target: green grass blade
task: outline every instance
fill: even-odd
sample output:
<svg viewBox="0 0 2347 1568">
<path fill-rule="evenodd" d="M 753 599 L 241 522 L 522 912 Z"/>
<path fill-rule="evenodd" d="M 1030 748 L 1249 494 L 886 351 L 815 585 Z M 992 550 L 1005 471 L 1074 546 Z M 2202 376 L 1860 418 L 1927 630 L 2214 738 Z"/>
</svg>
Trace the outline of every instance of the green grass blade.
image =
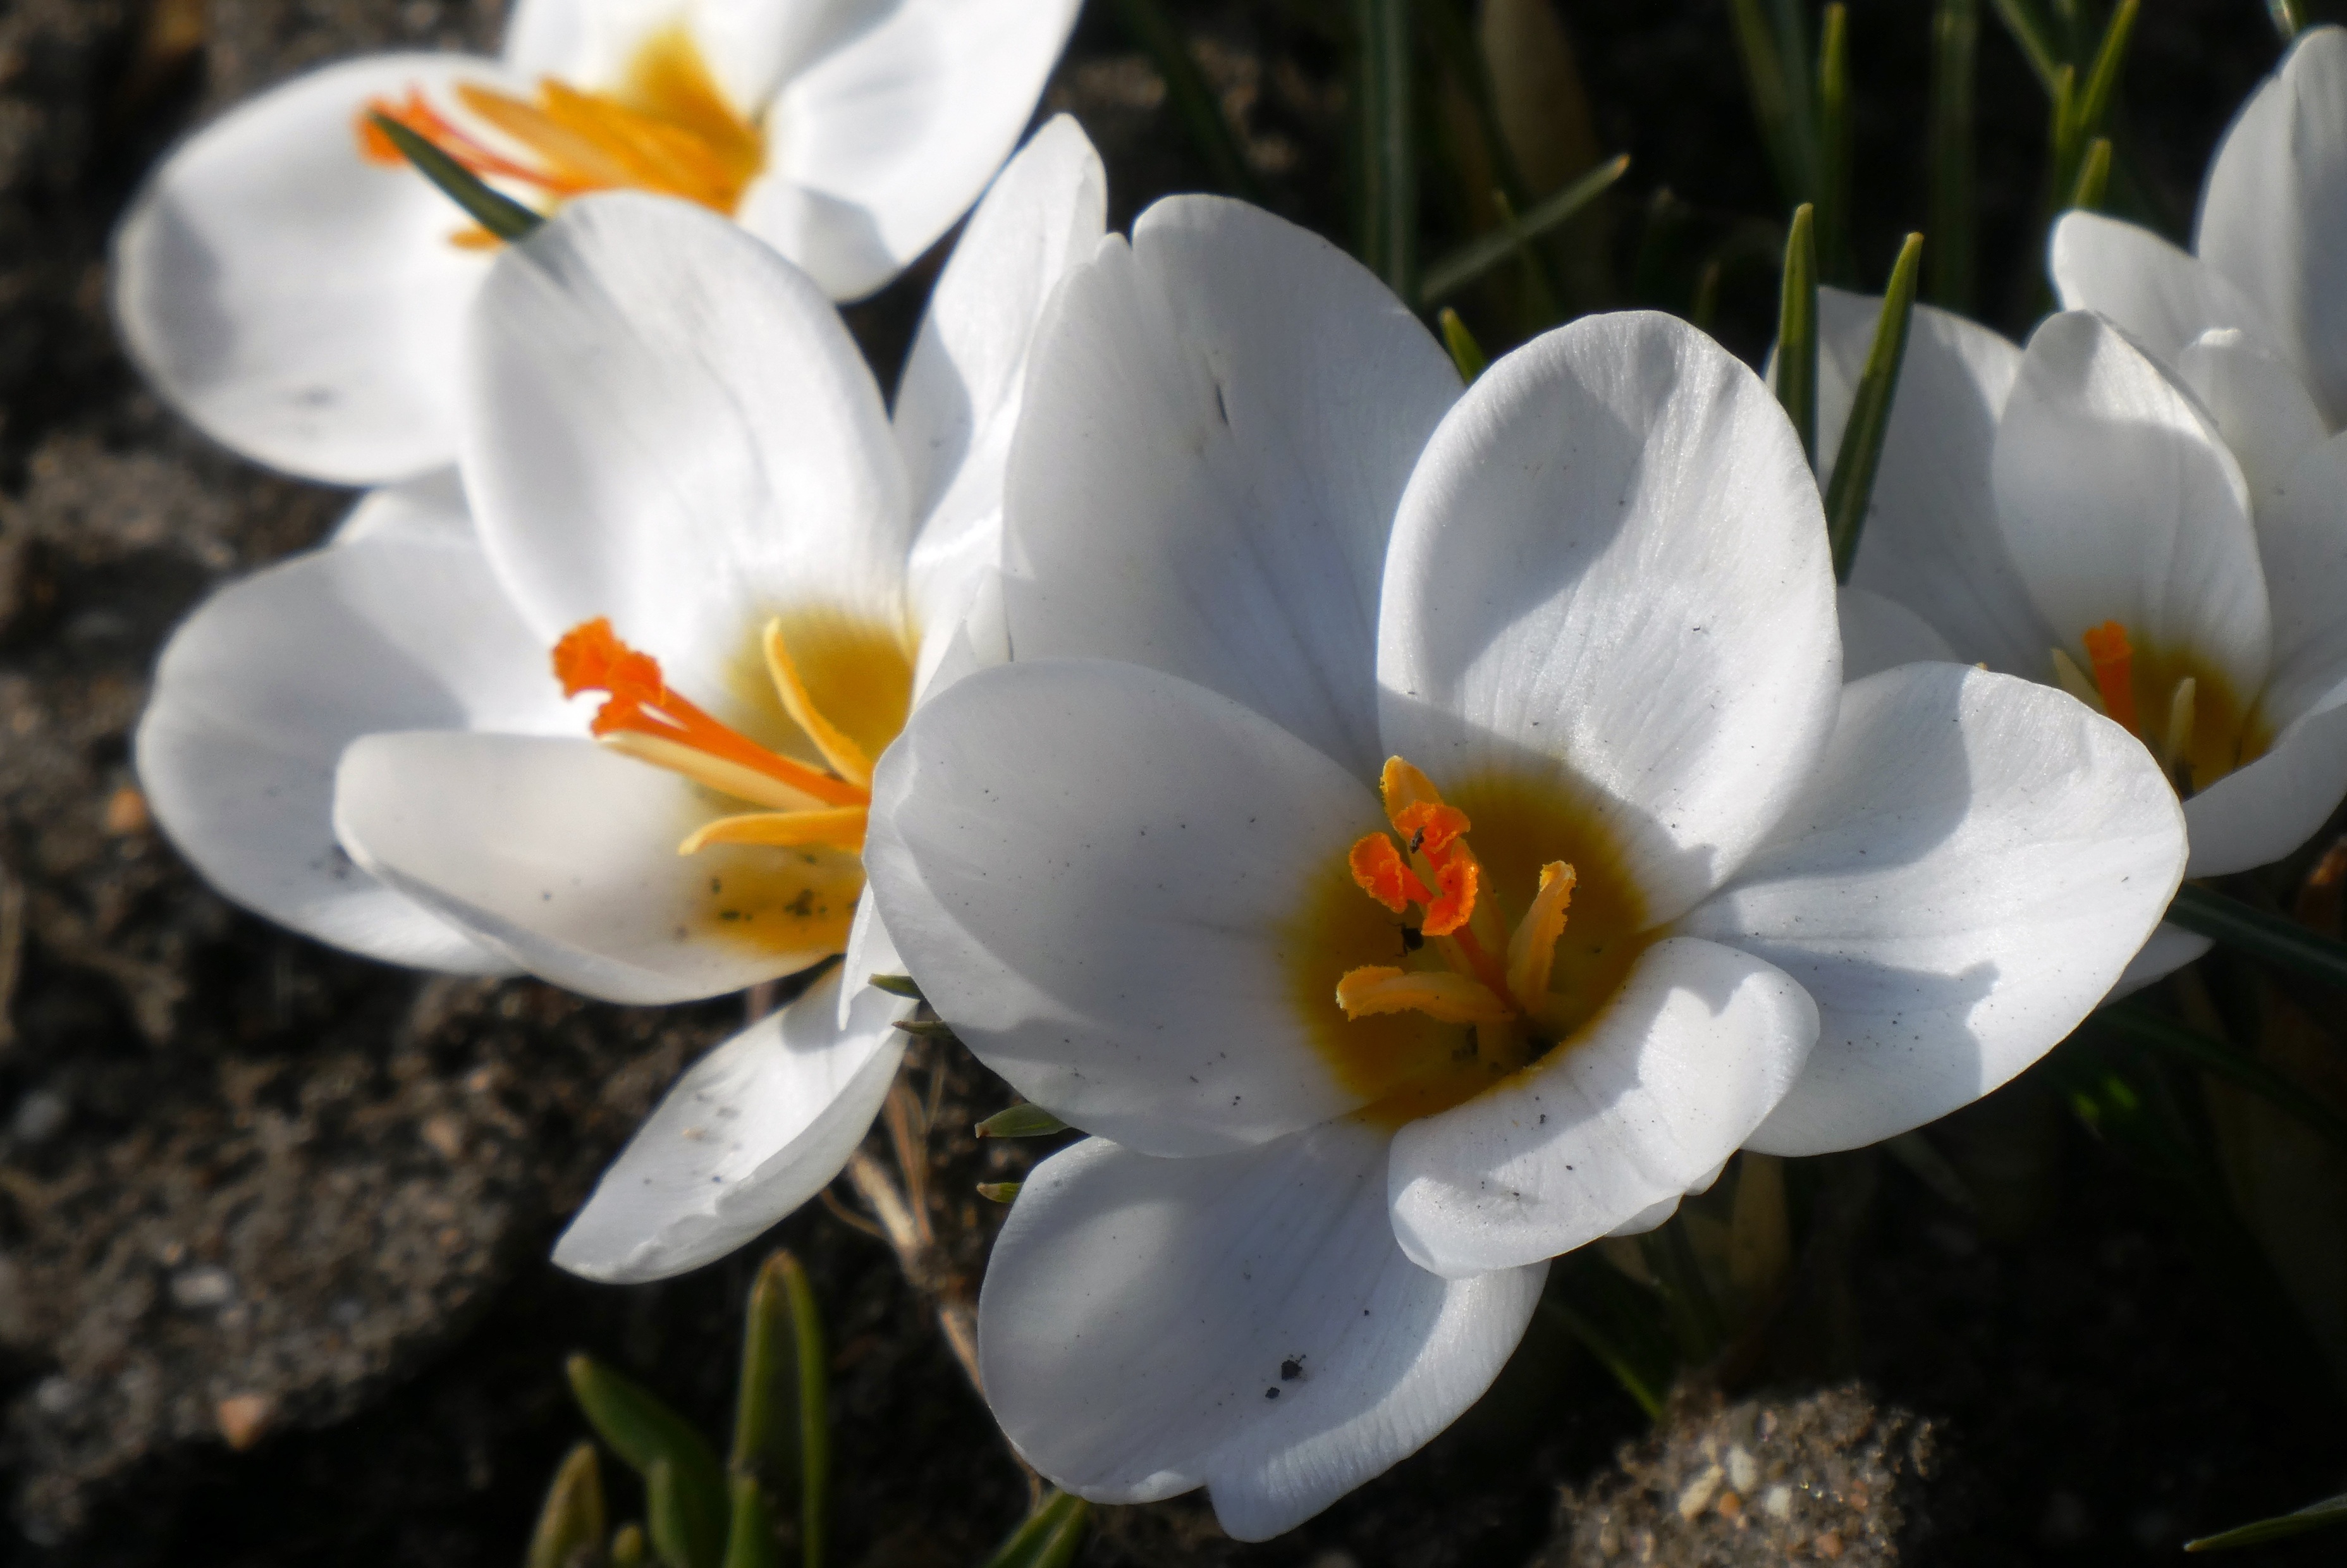
<svg viewBox="0 0 2347 1568">
<path fill-rule="evenodd" d="M 2053 28 L 2033 0 L 1992 0 L 1999 18 L 2050 97 L 2055 90 L 2058 74 L 2064 63 L 2064 51 L 2059 47 Z"/>
<path fill-rule="evenodd" d="M 2096 56 L 2075 107 L 2075 138 L 2081 142 L 2100 134 L 2116 94 L 2139 7 L 2139 0 L 2119 0 L 2104 31 Z"/>
<path fill-rule="evenodd" d="M 374 112 L 370 117 L 374 127 L 386 136 L 412 165 L 485 229 L 498 239 L 509 241 L 526 238 L 545 221 L 538 213 L 495 190 L 423 136 L 383 113 Z"/>
<path fill-rule="evenodd" d="M 820 1315 L 806 1272 L 794 1257 L 785 1252 L 777 1258 L 793 1330 L 797 1387 L 798 1446 L 801 1462 L 799 1516 L 803 1568 L 822 1568 L 827 1542 L 828 1483 L 831 1461 L 827 1397 L 827 1355 Z"/>
<path fill-rule="evenodd" d="M 1409 0 L 1354 0 L 1359 43 L 1359 77 L 1357 111 L 1363 201 L 1362 259 L 1403 300 L 1414 300 L 1418 204 L 1412 109 L 1412 33 Z"/>
<path fill-rule="evenodd" d="M 654 1506 L 650 1522 L 653 1545 L 677 1568 L 717 1568 L 724 1540 L 729 1506 L 723 1474 L 708 1442 L 681 1416 L 648 1390 L 589 1357 L 577 1354 L 567 1366 L 576 1401 L 604 1442 L 651 1487 L 655 1471 L 665 1475 L 666 1503 Z"/>
<path fill-rule="evenodd" d="M 733 1506 L 723 1568 L 780 1568 L 774 1540 L 774 1520 L 759 1481 L 752 1475 L 736 1475 L 732 1481 Z"/>
<path fill-rule="evenodd" d="M 1447 305 L 1439 313 L 1438 322 L 1444 343 L 1463 381 L 1471 384 L 1488 366 L 1488 359 L 1457 312 Z"/>
<path fill-rule="evenodd" d="M 606 1528 L 606 1506 L 594 1445 L 582 1441 L 567 1455 L 550 1486 L 525 1556 L 526 1568 L 568 1568 L 579 1551 L 600 1549 Z"/>
<path fill-rule="evenodd" d="M 700 1493 L 698 1485 L 673 1459 L 664 1456 L 655 1460 L 644 1474 L 648 1533 L 654 1551 L 667 1568 L 723 1568 L 730 1513 L 721 1489 L 716 1512 L 711 1513 Z"/>
<path fill-rule="evenodd" d="M 1090 1520 L 1091 1505 L 1081 1498 L 1054 1490 L 986 1562 L 983 1568 L 1061 1568 L 1072 1561 Z"/>
<path fill-rule="evenodd" d="M 1853 154 L 1847 46 L 1847 9 L 1838 2 L 1825 6 L 1820 32 L 1817 116 L 1819 170 L 1817 195 L 1817 246 L 1826 275 L 1844 284 L 1854 280 L 1855 265 L 1850 248 L 1850 214 Z"/>
<path fill-rule="evenodd" d="M 737 1394 L 735 1431 L 728 1468 L 732 1476 L 773 1479 L 782 1475 L 794 1448 L 794 1427 L 782 1419 L 777 1401 L 792 1366 L 787 1297 L 781 1266 L 782 1255 L 777 1254 L 764 1262 L 749 1293 Z"/>
<path fill-rule="evenodd" d="M 1961 312 L 1972 310 L 1975 294 L 1977 255 L 1976 225 L 1977 202 L 1975 87 L 1977 77 L 1978 0 L 1939 0 L 1934 19 L 1932 78 L 1929 231 L 1932 236 L 1926 292 L 1932 303 Z"/>
<path fill-rule="evenodd" d="M 895 996 L 917 1001 L 927 1000 L 920 989 L 909 975 L 876 973 L 868 977 L 868 983 L 875 988 Z"/>
<path fill-rule="evenodd" d="M 1119 12 L 1128 32 L 1152 56 L 1178 115 L 1213 179 L 1224 192 L 1262 203 L 1264 192 L 1215 97 L 1203 78 L 1184 36 L 1157 0 L 1117 0 Z"/>
<path fill-rule="evenodd" d="M 1417 301 L 1425 309 L 1460 291 L 1504 261 L 1522 254 L 1532 242 L 1582 211 L 1621 178 L 1630 165 L 1625 153 L 1598 166 L 1571 184 L 1540 201 L 1504 228 L 1481 235 L 1427 266 Z"/>
<path fill-rule="evenodd" d="M 2163 1051 L 2203 1071 L 2226 1079 L 2261 1098 L 2347 1153 L 2347 1117 L 2311 1094 L 2291 1079 L 2206 1035 L 2134 1000 L 2103 1009 L 2089 1019 L 2088 1028 L 2131 1044 Z"/>
<path fill-rule="evenodd" d="M 2267 7 L 2270 20 L 2281 42 L 2286 46 L 2292 42 L 2304 25 L 2303 11 L 2299 0 L 2267 0 Z"/>
<path fill-rule="evenodd" d="M 1688 1237 L 1683 1214 L 1676 1214 L 1663 1225 L 1635 1238 L 1648 1269 L 1663 1286 L 1666 1308 L 1684 1360 L 1696 1366 L 1709 1361 L 1728 1340 L 1726 1320 Z"/>
<path fill-rule="evenodd" d="M 1012 1138 L 1050 1135 L 1067 1131 L 1069 1125 L 1044 1108 L 1030 1103 L 1022 1103 L 1010 1107 L 981 1121 L 975 1129 L 975 1135 L 980 1138 Z"/>
<path fill-rule="evenodd" d="M 1731 17 L 1758 125 L 1788 205 L 1814 200 L 1817 181 L 1813 119 L 1805 81 L 1798 91 L 1788 74 L 1776 32 L 1763 8 L 1763 0 L 1730 0 Z"/>
<path fill-rule="evenodd" d="M 1857 554 L 1887 431 L 1911 321 L 1923 242 L 1922 234 L 1910 233 L 1894 265 L 1862 375 L 1857 389 L 1824 498 L 1836 580 L 1847 583 Z"/>
<path fill-rule="evenodd" d="M 979 1183 L 974 1184 L 974 1189 L 979 1196 L 990 1202 L 1006 1204 L 1014 1203 L 1024 1184 L 1020 1180 L 994 1183 Z"/>
<path fill-rule="evenodd" d="M 1818 268 L 1813 207 L 1805 203 L 1794 211 L 1784 254 L 1775 367 L 1777 396 L 1792 422 L 1813 472 L 1817 466 L 1817 384 L 1819 370 L 1818 306 Z"/>
<path fill-rule="evenodd" d="M 2090 143 L 2081 162 L 2077 177 L 2068 196 L 2066 208 L 2095 211 L 2101 207 L 2105 199 L 2112 164 L 2112 144 L 2109 138 L 2098 137 Z"/>
<path fill-rule="evenodd" d="M 640 1524 L 630 1523 L 623 1526 L 614 1533 L 609 1553 L 610 1568 L 639 1568 L 647 1561 L 647 1544 L 643 1529 Z"/>
<path fill-rule="evenodd" d="M 2169 921 L 2279 967 L 2330 986 L 2347 989 L 2347 944 L 2319 933 L 2283 915 L 2267 912 L 2199 885 L 2188 883 L 2180 887 L 2167 915 Z"/>
<path fill-rule="evenodd" d="M 2254 1522 L 2187 1542 L 2183 1551 L 2189 1553 L 2227 1550 L 2289 1538 L 2319 1529 L 2347 1524 L 2347 1493 L 2317 1502 L 2291 1513 Z"/>
</svg>

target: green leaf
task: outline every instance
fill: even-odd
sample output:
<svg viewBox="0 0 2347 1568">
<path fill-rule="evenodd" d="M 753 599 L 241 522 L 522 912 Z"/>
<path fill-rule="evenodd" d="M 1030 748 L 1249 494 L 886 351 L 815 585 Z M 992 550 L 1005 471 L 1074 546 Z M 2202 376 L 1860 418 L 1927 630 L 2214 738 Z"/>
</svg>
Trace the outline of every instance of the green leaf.
<svg viewBox="0 0 2347 1568">
<path fill-rule="evenodd" d="M 1011 1138 L 1051 1135 L 1068 1130 L 1068 1124 L 1040 1106 L 1025 1103 L 1011 1106 L 989 1117 L 978 1123 L 974 1133 L 980 1138 Z"/>
<path fill-rule="evenodd" d="M 1091 1505 L 1082 1499 L 1054 1490 L 986 1562 L 983 1568 L 1061 1568 L 1072 1562 L 1090 1521 Z"/>
<path fill-rule="evenodd" d="M 2333 987 L 2347 989 L 2347 946 L 2282 915 L 2264 911 L 2198 884 L 2188 883 L 2180 886 L 2166 916 L 2169 921 L 2282 968 Z"/>
<path fill-rule="evenodd" d="M 940 1020 L 899 1020 L 895 1024 L 895 1028 L 917 1038 L 950 1042 L 958 1040 L 951 1025 Z"/>
<path fill-rule="evenodd" d="M 2088 1029 L 2130 1043 L 2164 1051 L 2204 1071 L 2227 1079 L 2271 1103 L 2347 1153 L 2347 1118 L 2290 1078 L 2250 1056 L 2147 1007 L 2142 1001 L 2129 1000 L 2102 1009 L 2090 1017 Z"/>
<path fill-rule="evenodd" d="M 1488 359 L 1457 312 L 1446 305 L 1438 313 L 1438 322 L 1444 343 L 1463 381 L 1471 384 L 1488 366 Z"/>
<path fill-rule="evenodd" d="M 998 1183 L 979 1183 L 974 1185 L 979 1195 L 989 1201 L 1006 1205 L 1014 1203 L 1024 1184 L 1016 1180 Z"/>
<path fill-rule="evenodd" d="M 2064 56 L 2051 26 L 2033 0 L 1992 0 L 1999 18 L 2050 97 L 2055 92 Z"/>
<path fill-rule="evenodd" d="M 374 112 L 370 117 L 374 127 L 383 132 L 416 169 L 490 233 L 506 241 L 526 238 L 545 221 L 539 214 L 495 190 L 423 136 L 383 113 Z"/>
<path fill-rule="evenodd" d="M 1676 1213 L 1663 1225 L 1635 1238 L 1648 1268 L 1662 1286 L 1670 1321 L 1683 1358 L 1693 1365 L 1707 1362 L 1727 1341 L 1727 1323 L 1687 1235 L 1684 1216 Z"/>
<path fill-rule="evenodd" d="M 647 1557 L 647 1543 L 643 1529 L 636 1523 L 630 1523 L 620 1529 L 613 1536 L 609 1553 L 611 1568 L 641 1568 Z"/>
<path fill-rule="evenodd" d="M 786 1388 L 794 1388 L 794 1350 L 790 1337 L 788 1302 L 779 1253 L 765 1259 L 753 1283 L 747 1300 L 741 1368 L 737 1385 L 735 1430 L 727 1469 L 733 1477 L 776 1479 L 784 1474 L 795 1452 L 794 1420 L 786 1422 L 778 1408 Z"/>
<path fill-rule="evenodd" d="M 1975 287 L 1977 184 L 1976 169 L 1975 87 L 1977 75 L 1978 0 L 1939 0 L 1934 18 L 1932 69 L 1930 226 L 1932 242 L 1926 292 L 1932 302 L 1961 313 L 1972 309 Z"/>
<path fill-rule="evenodd" d="M 2079 141 L 2099 135 L 2114 99 L 2139 6 L 2139 0 L 2119 0 L 2106 26 L 2095 61 L 2075 108 L 2075 135 Z"/>
<path fill-rule="evenodd" d="M 2304 25 L 2303 11 L 2299 0 L 2267 0 L 2267 8 L 2273 26 L 2281 42 L 2286 46 L 2292 42 Z"/>
<path fill-rule="evenodd" d="M 827 1542 L 828 1485 L 831 1460 L 827 1399 L 828 1359 L 818 1307 L 804 1267 L 787 1252 L 775 1259 L 790 1312 L 797 1379 L 798 1446 L 801 1460 L 799 1518 L 803 1568 L 821 1568 Z"/>
<path fill-rule="evenodd" d="M 1857 389 L 1825 497 L 1825 507 L 1837 582 L 1847 582 L 1855 559 L 1885 438 L 1912 313 L 1923 241 L 1922 234 L 1909 234 L 1892 271 L 1866 364 Z"/>
<path fill-rule="evenodd" d="M 918 986 L 908 975 L 874 973 L 867 982 L 875 988 L 893 995 L 917 1001 L 926 999 Z"/>
<path fill-rule="evenodd" d="M 1506 226 L 1478 237 L 1428 265 L 1418 296 L 1420 307 L 1427 307 L 1463 289 L 1502 262 L 1523 252 L 1532 242 L 1573 217 L 1597 199 L 1627 170 L 1630 159 L 1626 153 L 1603 163 L 1569 185 L 1544 199 Z"/>
<path fill-rule="evenodd" d="M 1118 0 L 1118 9 L 1128 32 L 1152 56 L 1170 97 L 1195 148 L 1222 191 L 1261 204 L 1265 194 L 1216 99 L 1204 80 L 1184 36 L 1157 0 Z"/>
<path fill-rule="evenodd" d="M 2111 168 L 2112 142 L 2106 138 L 2096 138 L 2089 145 L 2081 163 L 2078 174 L 2065 205 L 2074 210 L 2096 210 L 2103 203 Z"/>
<path fill-rule="evenodd" d="M 1660 1417 L 1676 1368 L 1676 1351 L 1659 1328 L 1663 1306 L 1655 1292 L 1631 1279 L 1591 1248 L 1583 1248 L 1556 1260 L 1538 1309 L 1557 1320 L 1583 1345 L 1650 1418 Z"/>
<path fill-rule="evenodd" d="M 652 1546 L 672 1568 L 719 1568 L 729 1510 L 723 1476 L 710 1444 L 683 1419 L 645 1389 L 582 1354 L 571 1358 L 568 1368 L 574 1395 L 596 1432 L 624 1462 L 642 1475 L 653 1499 L 649 1523 Z"/>
<path fill-rule="evenodd" d="M 2260 1521 L 2187 1542 L 2184 1549 L 2187 1553 L 2227 1550 L 2289 1538 L 2322 1528 L 2347 1524 L 2347 1493 L 2314 1503 L 2288 1514 Z"/>
<path fill-rule="evenodd" d="M 1819 363 L 1817 257 L 1813 205 L 1805 203 L 1795 210 L 1788 232 L 1781 278 L 1779 323 L 1774 368 L 1778 398 L 1792 423 L 1813 472 L 1817 465 L 1817 387 Z"/>
<path fill-rule="evenodd" d="M 1814 200 L 1818 185 L 1817 136 L 1805 68 L 1806 49 L 1796 37 L 1790 49 L 1786 48 L 1781 26 L 1773 26 L 1760 0 L 1731 0 L 1731 15 L 1755 115 L 1788 205 Z M 1776 22 L 1784 22 L 1781 6 Z"/>
<path fill-rule="evenodd" d="M 1360 259 L 1403 300 L 1415 299 L 1418 200 L 1412 110 L 1412 34 L 1409 0 L 1353 0 L 1359 44 L 1357 123 L 1361 193 Z"/>
<path fill-rule="evenodd" d="M 748 1475 L 737 1475 L 732 1479 L 733 1506 L 723 1568 L 779 1568 L 779 1557 L 775 1548 L 774 1520 L 758 1479 Z"/>
<path fill-rule="evenodd" d="M 600 1548 L 606 1529 L 606 1508 L 595 1449 L 591 1443 L 580 1442 L 565 1457 L 548 1491 L 525 1557 L 526 1568 L 570 1568 L 575 1556 Z"/>
<path fill-rule="evenodd" d="M 1816 242 L 1825 268 L 1837 282 L 1851 282 L 1856 272 L 1850 249 L 1852 146 L 1847 53 L 1847 11 L 1841 3 L 1827 5 L 1822 17 L 1817 84 L 1818 102 L 1819 181 L 1816 198 L 1818 235 Z"/>
</svg>

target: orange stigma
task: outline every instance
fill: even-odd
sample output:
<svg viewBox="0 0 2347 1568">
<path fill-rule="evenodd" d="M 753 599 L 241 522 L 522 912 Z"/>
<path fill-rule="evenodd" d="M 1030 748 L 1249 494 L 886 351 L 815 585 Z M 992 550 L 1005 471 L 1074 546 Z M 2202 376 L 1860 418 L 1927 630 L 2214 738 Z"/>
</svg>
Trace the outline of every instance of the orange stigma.
<svg viewBox="0 0 2347 1568">
<path fill-rule="evenodd" d="M 2082 639 L 2089 657 L 2095 684 L 2108 716 L 2131 733 L 2140 734 L 2133 677 L 2133 651 L 2124 625 L 2114 620 L 2086 630 Z"/>
</svg>

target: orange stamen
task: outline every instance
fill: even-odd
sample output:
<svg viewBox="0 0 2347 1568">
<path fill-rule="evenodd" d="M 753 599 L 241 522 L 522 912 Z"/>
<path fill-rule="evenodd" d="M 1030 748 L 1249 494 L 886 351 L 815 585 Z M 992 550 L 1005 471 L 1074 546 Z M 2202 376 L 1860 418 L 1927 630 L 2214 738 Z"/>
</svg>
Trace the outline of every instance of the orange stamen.
<svg viewBox="0 0 2347 1568">
<path fill-rule="evenodd" d="M 1420 800 L 1411 802 L 1392 815 L 1393 823 L 1414 854 L 1422 854 L 1439 865 L 1452 844 L 1470 830 L 1471 825 L 1465 813 L 1439 800 Z"/>
<path fill-rule="evenodd" d="M 2083 641 L 2089 658 L 2095 681 L 2107 715 L 2131 733 L 2140 734 L 2132 677 L 2132 650 L 2124 626 L 2114 619 L 2085 631 Z"/>
<path fill-rule="evenodd" d="M 1460 935 L 1464 942 L 1473 940 L 1465 928 L 1473 913 L 1480 885 L 1480 865 L 1462 848 L 1439 861 L 1436 867 L 1440 885 L 1440 894 L 1428 904 L 1423 927 L 1426 935 L 1435 937 Z"/>
<path fill-rule="evenodd" d="M 1434 896 L 1410 868 L 1388 835 L 1380 832 L 1366 835 L 1353 845 L 1348 854 L 1348 865 L 1356 883 L 1366 893 L 1394 913 L 1402 913 L 1411 902 L 1432 903 Z"/>
</svg>

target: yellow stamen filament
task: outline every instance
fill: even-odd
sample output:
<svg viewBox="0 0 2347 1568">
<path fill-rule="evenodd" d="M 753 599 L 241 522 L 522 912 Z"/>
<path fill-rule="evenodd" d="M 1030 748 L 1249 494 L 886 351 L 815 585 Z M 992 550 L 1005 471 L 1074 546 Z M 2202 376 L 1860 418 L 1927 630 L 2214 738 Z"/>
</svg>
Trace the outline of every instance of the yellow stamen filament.
<svg viewBox="0 0 2347 1568">
<path fill-rule="evenodd" d="M 1528 913 L 1518 924 L 1509 944 L 1507 976 L 1509 988 L 1517 1005 L 1528 1011 L 1534 1010 L 1548 992 L 1555 947 L 1567 923 L 1567 911 L 1577 876 L 1572 865 L 1560 861 L 1548 863 L 1541 868 L 1537 893 Z"/>
<path fill-rule="evenodd" d="M 837 774 L 861 788 L 869 789 L 873 764 L 860 745 L 819 712 L 785 644 L 780 620 L 769 621 L 762 640 L 768 670 L 787 714 L 804 730 Z"/>
<path fill-rule="evenodd" d="M 2162 759 L 2172 774 L 2180 764 L 2188 767 L 2196 716 L 2198 684 L 2196 677 L 2187 676 L 2178 681 L 2171 695 Z"/>
<path fill-rule="evenodd" d="M 2094 683 L 2065 651 L 2058 647 L 2049 650 L 2056 683 L 2065 692 L 2099 713 L 2106 712 L 2104 702 Z"/>
<path fill-rule="evenodd" d="M 683 775 L 715 791 L 780 812 L 830 808 L 832 804 L 763 772 L 698 749 L 683 742 L 633 731 L 619 731 L 596 737 L 608 749 Z"/>
<path fill-rule="evenodd" d="M 755 845 L 774 847 L 825 845 L 860 855 L 867 827 L 868 811 L 864 807 L 852 806 L 747 814 L 719 818 L 702 826 L 679 845 L 680 855 L 691 855 L 712 844 Z"/>
<path fill-rule="evenodd" d="M 1467 976 L 1445 971 L 1409 971 L 1388 967 L 1366 966 L 1348 971 L 1337 982 L 1336 999 L 1350 1020 L 1376 1014 L 1417 1010 L 1446 1022 L 1476 1024 L 1506 1022 L 1515 1017 L 1515 1010 L 1481 983 Z"/>
</svg>

